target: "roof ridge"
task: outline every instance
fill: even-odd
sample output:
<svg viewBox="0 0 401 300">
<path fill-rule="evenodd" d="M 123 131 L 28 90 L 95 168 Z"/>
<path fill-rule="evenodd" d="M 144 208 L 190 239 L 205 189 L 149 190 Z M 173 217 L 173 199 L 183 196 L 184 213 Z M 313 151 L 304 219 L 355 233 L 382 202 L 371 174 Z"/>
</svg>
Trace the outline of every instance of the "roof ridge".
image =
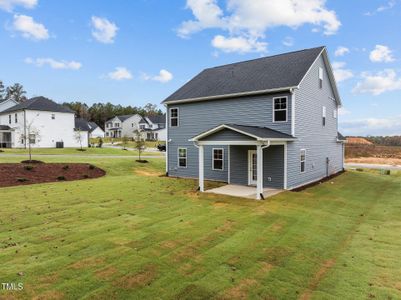
<svg viewBox="0 0 401 300">
<path fill-rule="evenodd" d="M 315 47 L 298 50 L 282 53 L 280 53 L 273 55 L 256 58 L 242 61 L 230 63 L 213 67 L 207 68 L 205 68 L 202 72 L 206 70 L 214 69 L 216 68 L 227 67 L 227 66 L 239 64 L 246 63 L 259 60 L 281 56 L 295 53 L 312 50 L 316 49 L 321 48 L 322 50 L 326 48 L 326 46 L 317 46 L 319 47 Z"/>
</svg>

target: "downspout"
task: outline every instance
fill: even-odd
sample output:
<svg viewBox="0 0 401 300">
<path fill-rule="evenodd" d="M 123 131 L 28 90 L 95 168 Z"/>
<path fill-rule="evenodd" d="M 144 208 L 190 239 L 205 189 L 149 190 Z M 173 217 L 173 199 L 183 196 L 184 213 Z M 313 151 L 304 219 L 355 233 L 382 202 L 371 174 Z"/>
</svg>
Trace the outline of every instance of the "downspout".
<svg viewBox="0 0 401 300">
<path fill-rule="evenodd" d="M 24 108 L 23 112 L 24 114 L 24 145 L 25 149 L 27 148 L 26 139 L 27 141 L 26 137 L 27 139 L 26 132 L 26 111 Z"/>
<path fill-rule="evenodd" d="M 169 150 L 168 152 L 169 146 L 169 129 L 168 131 L 169 125 L 169 118 L 168 109 L 168 105 L 165 105 L 166 109 L 166 119 L 165 123 L 166 129 L 166 164 L 165 169 L 166 167 L 165 173 L 168 178 L 169 174 L 169 154 L 168 156 Z"/>
</svg>

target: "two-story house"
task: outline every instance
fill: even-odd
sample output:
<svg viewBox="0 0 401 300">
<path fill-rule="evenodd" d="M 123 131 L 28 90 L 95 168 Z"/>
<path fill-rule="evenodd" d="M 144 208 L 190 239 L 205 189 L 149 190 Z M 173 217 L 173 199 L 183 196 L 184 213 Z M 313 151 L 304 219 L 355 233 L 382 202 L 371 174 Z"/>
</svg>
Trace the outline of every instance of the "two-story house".
<svg viewBox="0 0 401 300">
<path fill-rule="evenodd" d="M 344 144 L 338 133 L 338 109 L 341 105 L 341 101 L 325 46 L 314 48 L 220 66 L 204 70 L 163 101 L 167 109 L 168 126 L 167 131 L 167 150 L 166 171 L 169 176 L 199 178 L 199 189 L 204 192 L 204 180 L 216 180 L 238 185 L 256 186 L 256 199 L 262 199 L 265 188 L 292 189 L 314 182 L 343 170 L 343 160 Z"/>
<path fill-rule="evenodd" d="M 147 116 L 142 118 L 139 124 L 140 129 L 143 131 L 143 138 L 149 141 L 165 141 L 166 139 L 166 115 L 153 115 L 151 116 Z"/>
<path fill-rule="evenodd" d="M 55 148 L 58 141 L 65 147 L 78 147 L 79 143 L 76 137 L 75 124 L 75 112 L 66 107 L 56 103 L 53 101 L 44 97 L 36 97 L 12 106 L 0 112 L 0 147 L 15 148 L 26 148 L 29 142 L 32 147 L 41 148 Z"/>
<path fill-rule="evenodd" d="M 139 128 L 139 123 L 142 118 L 139 114 L 133 114 L 129 115 L 124 115 L 116 116 L 110 119 L 105 122 L 105 136 L 113 138 L 120 138 L 125 136 L 130 138 L 134 138 L 134 131 Z"/>
</svg>

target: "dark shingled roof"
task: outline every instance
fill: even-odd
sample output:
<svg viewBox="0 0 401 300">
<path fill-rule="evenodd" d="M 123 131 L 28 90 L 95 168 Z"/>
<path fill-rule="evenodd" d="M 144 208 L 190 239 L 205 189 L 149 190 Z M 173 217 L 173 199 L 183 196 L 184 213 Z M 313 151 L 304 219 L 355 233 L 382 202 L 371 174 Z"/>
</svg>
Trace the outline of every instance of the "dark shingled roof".
<svg viewBox="0 0 401 300">
<path fill-rule="evenodd" d="M 246 61 L 210 68 L 204 70 L 183 86 L 162 102 L 174 101 L 225 95 L 283 88 L 298 86 L 302 79 L 318 56 L 325 47 L 319 47 L 287 53 Z"/>
<path fill-rule="evenodd" d="M 10 130 L 11 128 L 9 126 L 5 125 L 0 125 L 0 130 Z"/>
<path fill-rule="evenodd" d="M 340 132 L 336 133 L 338 134 L 337 139 L 340 141 L 346 141 L 346 137 L 344 137 Z"/>
<path fill-rule="evenodd" d="M 91 131 L 91 127 L 88 121 L 84 119 L 80 118 L 75 118 L 75 124 L 74 128 L 75 130 L 86 131 Z"/>
<path fill-rule="evenodd" d="M 54 112 L 71 113 L 75 113 L 75 112 L 67 107 L 61 105 L 47 98 L 43 97 L 39 96 L 41 97 L 35 97 L 28 100 L 24 102 L 18 104 L 0 113 L 3 113 L 1 114 L 8 113 L 23 110 L 30 110 L 45 111 Z"/>
<path fill-rule="evenodd" d="M 249 126 L 245 125 L 231 124 L 222 124 L 217 126 L 216 126 L 204 132 L 205 133 L 221 126 L 227 126 L 223 128 L 225 128 L 229 130 L 238 130 L 250 135 L 256 136 L 259 139 L 296 139 L 292 136 L 267 127 Z M 215 131 L 211 133 L 209 134 L 213 134 L 217 132 Z M 196 136 L 198 136 L 204 133 L 201 133 Z M 201 140 L 206 137 L 203 137 L 199 140 Z"/>
<path fill-rule="evenodd" d="M 166 116 L 164 113 L 163 115 L 159 115 L 149 116 L 147 117 L 151 122 L 155 124 L 159 124 L 163 123 L 163 125 L 166 121 Z"/>
</svg>

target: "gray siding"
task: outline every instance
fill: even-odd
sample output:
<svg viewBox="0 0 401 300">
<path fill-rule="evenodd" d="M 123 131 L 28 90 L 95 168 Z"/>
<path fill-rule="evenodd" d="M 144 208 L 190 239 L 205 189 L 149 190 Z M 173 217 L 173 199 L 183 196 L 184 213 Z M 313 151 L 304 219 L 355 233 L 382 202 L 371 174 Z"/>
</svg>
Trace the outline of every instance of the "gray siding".
<svg viewBox="0 0 401 300">
<path fill-rule="evenodd" d="M 343 167 L 343 155 L 342 144 L 336 142 L 337 136 L 337 122 L 338 118 L 333 118 L 333 111 L 338 108 L 336 102 L 332 99 L 334 96 L 322 56 L 315 63 L 301 84 L 300 89 L 295 91 L 295 134 L 297 140 L 288 144 L 288 182 L 287 187 L 292 188 L 313 181 L 318 180 L 326 176 L 326 157 L 330 158 L 329 170 L 329 174 L 338 173 Z M 300 172 L 300 149 L 306 149 L 306 168 L 304 173 Z M 319 66 L 325 70 L 322 90 L 319 88 L 318 73 Z M 326 105 L 326 126 L 322 126 L 322 107 Z"/>
<path fill-rule="evenodd" d="M 247 141 L 256 140 L 253 138 L 245 135 L 232 130 L 226 129 L 224 129 L 220 131 L 210 135 L 203 139 L 201 140 L 208 141 Z"/>
<path fill-rule="evenodd" d="M 263 174 L 264 187 L 279 188 L 283 188 L 284 182 L 284 146 L 277 145 L 275 146 L 271 146 L 263 150 Z M 247 185 L 248 183 L 248 150 L 256 150 L 256 146 L 230 146 L 230 155 L 231 153 L 230 164 L 231 176 L 230 180 L 232 184 Z M 268 181 L 270 177 L 271 181 Z"/>
<path fill-rule="evenodd" d="M 189 139 L 216 126 L 223 124 L 236 124 L 268 127 L 291 135 L 291 105 L 290 96 L 287 92 L 274 95 L 268 95 L 228 99 L 203 102 L 198 102 L 179 104 L 175 105 L 171 104 L 167 106 L 167 118 L 169 118 L 169 108 L 174 107 L 179 107 L 179 127 L 169 127 L 168 130 L 168 163 L 168 171 L 170 176 L 189 177 L 198 177 L 198 150 Z M 273 108 L 272 99 L 278 96 L 288 96 L 288 122 L 278 123 L 272 122 L 272 110 Z M 209 179 L 227 181 L 227 171 L 211 171 L 206 164 L 210 162 L 206 158 L 205 160 L 205 179 Z M 177 168 L 177 147 L 184 147 L 188 149 L 188 168 Z M 205 147 L 205 158 L 212 157 L 211 156 L 211 147 Z M 227 151 L 225 151 L 225 160 L 227 156 Z"/>
</svg>

